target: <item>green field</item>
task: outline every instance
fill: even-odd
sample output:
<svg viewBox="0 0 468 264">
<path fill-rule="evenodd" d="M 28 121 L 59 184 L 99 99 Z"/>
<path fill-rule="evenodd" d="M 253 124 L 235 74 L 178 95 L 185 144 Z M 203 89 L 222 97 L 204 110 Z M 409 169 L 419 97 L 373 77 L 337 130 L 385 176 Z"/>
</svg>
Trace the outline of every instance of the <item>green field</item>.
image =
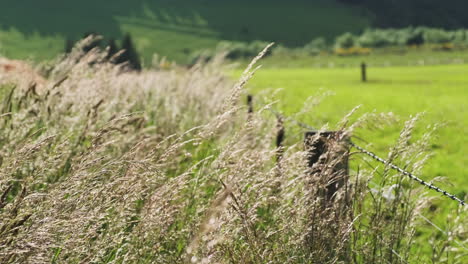
<svg viewBox="0 0 468 264">
<path fill-rule="evenodd" d="M 107 38 L 120 38 L 127 32 L 131 33 L 141 54 L 148 63 L 154 53 L 183 62 L 189 53 L 202 49 L 215 47 L 220 40 L 243 41 L 261 40 L 273 41 L 291 46 L 303 45 L 319 35 L 330 39 L 346 31 L 357 32 L 370 26 L 370 15 L 363 10 L 331 1 L 319 0 L 311 2 L 298 0 L 293 6 L 282 1 L 205 1 L 179 0 L 173 1 L 163 0 L 153 1 L 131 0 L 93 1 L 89 0 L 77 1 L 50 0 L 46 1 L 26 0 L 0 3 L 0 54 L 11 58 L 32 59 L 39 61 L 43 59 L 51 59 L 63 50 L 65 38 L 78 39 L 86 32 L 95 32 L 103 34 Z"/>
<path fill-rule="evenodd" d="M 299 68 L 261 69 L 250 82 L 249 87 L 254 94 L 268 88 L 272 89 L 283 88 L 277 95 L 278 103 L 276 108 L 289 116 L 301 109 L 306 98 L 329 91 L 335 94 L 325 98 L 321 104 L 313 108 L 309 114 L 302 117 L 302 121 L 319 128 L 328 123 L 333 130 L 342 117 L 359 104 L 363 107 L 354 115 L 358 117 L 364 113 L 371 111 L 384 112 L 391 112 L 399 117 L 398 125 L 385 129 L 376 129 L 372 131 L 362 132 L 358 131 L 356 135 L 373 145 L 369 147 L 381 156 L 386 156 L 389 149 L 396 140 L 404 121 L 418 113 L 426 112 L 418 126 L 417 134 L 421 134 L 429 124 L 443 124 L 432 141 L 434 156 L 430 159 L 423 172 L 422 178 L 429 181 L 435 177 L 442 176 L 447 177 L 447 181 L 438 185 L 463 197 L 468 192 L 467 188 L 463 185 L 466 181 L 467 148 L 466 141 L 468 122 L 468 94 L 466 74 L 468 70 L 468 65 L 441 65 L 437 66 L 369 68 L 368 72 L 369 80 L 366 84 L 361 82 L 359 68 L 332 68 L 328 69 L 314 68 Z"/>
</svg>

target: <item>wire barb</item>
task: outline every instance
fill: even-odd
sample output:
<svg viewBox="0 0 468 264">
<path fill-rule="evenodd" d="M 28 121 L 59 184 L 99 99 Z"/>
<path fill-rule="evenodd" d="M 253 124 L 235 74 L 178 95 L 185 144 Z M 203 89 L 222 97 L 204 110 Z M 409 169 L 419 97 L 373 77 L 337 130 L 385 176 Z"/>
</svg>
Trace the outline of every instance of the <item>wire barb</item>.
<svg viewBox="0 0 468 264">
<path fill-rule="evenodd" d="M 401 173 L 407 176 L 411 179 L 430 189 L 443 194 L 445 196 L 457 202 L 464 207 L 465 203 L 465 202 L 459 198 L 454 195 L 431 184 L 419 178 L 413 174 L 409 172 L 404 170 L 397 166 L 381 158 L 375 154 L 351 142 L 349 142 L 349 144 L 363 153 L 369 156 L 375 160 L 380 162 Z"/>
</svg>

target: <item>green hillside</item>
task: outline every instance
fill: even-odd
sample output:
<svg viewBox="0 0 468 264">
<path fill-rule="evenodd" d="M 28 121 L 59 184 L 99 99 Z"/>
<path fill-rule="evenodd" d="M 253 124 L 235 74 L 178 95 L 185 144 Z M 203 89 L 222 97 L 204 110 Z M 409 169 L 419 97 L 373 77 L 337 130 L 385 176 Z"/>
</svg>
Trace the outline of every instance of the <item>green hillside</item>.
<svg viewBox="0 0 468 264">
<path fill-rule="evenodd" d="M 198 50 L 214 48 L 220 40 L 237 41 L 273 41 L 289 47 L 302 46 L 317 37 L 325 37 L 329 42 L 338 35 L 347 32 L 358 33 L 370 27 L 386 28 L 391 27 L 425 26 L 452 29 L 468 27 L 468 20 L 463 11 L 468 7 L 464 0 L 448 0 L 443 2 L 434 0 L 384 0 L 380 1 L 366 0 L 224 0 L 104 0 L 97 1 L 87 0 L 78 1 L 64 0 L 20 0 L 22 1 L 0 1 L 0 55 L 14 58 L 39 60 L 52 58 L 63 51 L 66 39 L 75 40 L 82 38 L 85 33 L 94 32 L 101 34 L 107 39 L 114 38 L 120 40 L 125 33 L 131 33 L 146 64 L 150 62 L 154 53 L 182 62 L 187 61 L 189 55 Z"/>
<path fill-rule="evenodd" d="M 47 0 L 43 1 L 24 0 L 20 1 L 1 1 L 0 6 L 0 55 L 16 58 L 28 58 L 36 60 L 52 58 L 63 50 L 65 39 L 80 39 L 85 32 L 97 32 L 108 38 L 120 38 L 127 32 L 131 33 L 135 40 L 138 49 L 147 62 L 151 59 L 152 54 L 157 53 L 179 61 L 184 60 L 191 52 L 201 49 L 214 47 L 220 40 L 249 41 L 255 40 L 272 41 L 291 46 L 303 45 L 319 35 L 330 39 L 346 31 L 358 32 L 371 25 L 370 15 L 363 9 L 334 1 L 319 0 L 315 1 L 294 1 L 294 5 L 287 1 L 249 1 L 177 0 L 173 1 L 163 0 L 154 1 L 134 0 L 109 0 L 93 1 Z"/>
</svg>

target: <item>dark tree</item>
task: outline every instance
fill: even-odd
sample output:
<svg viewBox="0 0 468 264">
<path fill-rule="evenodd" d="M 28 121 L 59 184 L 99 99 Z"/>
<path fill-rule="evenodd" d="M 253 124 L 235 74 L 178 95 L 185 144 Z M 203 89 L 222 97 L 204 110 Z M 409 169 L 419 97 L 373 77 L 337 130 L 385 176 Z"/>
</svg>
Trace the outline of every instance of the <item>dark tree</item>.
<svg viewBox="0 0 468 264">
<path fill-rule="evenodd" d="M 108 52 L 106 58 L 107 59 L 109 60 L 110 59 L 119 51 L 119 49 L 117 45 L 115 40 L 112 37 L 108 42 Z"/>
<path fill-rule="evenodd" d="M 409 45 L 415 45 L 419 46 L 423 44 L 424 44 L 424 39 L 423 32 L 421 31 L 419 32 L 417 32 L 409 38 L 408 39 L 406 44 Z"/>
<path fill-rule="evenodd" d="M 139 56 L 135 48 L 131 37 L 130 34 L 126 34 L 122 42 L 122 49 L 124 50 L 121 56 L 119 56 L 118 63 L 122 63 L 127 62 L 129 67 L 134 70 L 139 71 L 141 70 L 141 65 Z"/>
<path fill-rule="evenodd" d="M 67 37 L 65 41 L 65 45 L 64 49 L 65 53 L 70 53 L 72 50 L 75 44 L 75 42 L 71 39 Z"/>
</svg>

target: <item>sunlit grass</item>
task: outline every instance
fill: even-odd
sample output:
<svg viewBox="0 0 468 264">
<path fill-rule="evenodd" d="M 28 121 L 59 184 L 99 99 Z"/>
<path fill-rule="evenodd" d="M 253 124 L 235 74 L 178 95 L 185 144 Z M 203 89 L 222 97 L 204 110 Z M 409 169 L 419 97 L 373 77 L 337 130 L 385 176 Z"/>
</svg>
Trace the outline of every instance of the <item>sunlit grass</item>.
<svg viewBox="0 0 468 264">
<path fill-rule="evenodd" d="M 47 80 L 32 86 L 24 72 L 9 70 L 0 88 L 0 227 L 1 263 L 227 263 L 462 263 L 467 211 L 455 211 L 455 204 L 450 201 L 450 215 L 436 207 L 438 222 L 448 232 L 440 231 L 419 220 L 419 214 L 433 219 L 427 208 L 435 205 L 430 194 L 404 176 L 382 167 L 369 167 L 367 161 L 354 154 L 350 156 L 355 167 L 359 164 L 360 170 L 350 170 L 348 181 L 342 179 L 343 172 L 334 171 L 343 160 L 343 142 L 338 138 L 325 139 L 328 150 L 311 169 L 307 166 L 308 154 L 304 151 L 302 134 L 290 122 L 285 122 L 287 139 L 282 148 L 282 158 L 278 161 L 275 140 L 278 129 L 275 117 L 262 109 L 268 101 L 256 100 L 254 113 L 248 114 L 243 103 L 244 87 L 252 73 L 250 66 L 236 84 L 224 75 L 227 70 L 220 57 L 206 64 L 200 63 L 189 69 L 175 65 L 166 69 L 146 69 L 140 72 L 128 72 L 123 65 L 111 65 L 99 51 L 83 52 L 83 48 L 95 41 L 90 37 L 51 67 Z M 405 118 L 405 124 L 390 124 L 390 131 L 401 130 L 401 135 L 385 145 L 392 146 L 391 157 L 412 171 L 420 171 L 431 145 L 427 137 L 412 133 L 418 118 Z M 345 116 L 346 124 L 340 128 L 340 136 L 356 135 L 362 138 L 375 132 L 373 125 L 391 123 L 393 116 L 371 115 L 368 119 L 354 122 Z M 313 109 L 306 112 L 306 121 L 314 125 L 328 121 Z M 355 82 L 352 72 L 345 72 L 338 86 L 352 83 L 364 92 L 366 87 Z M 292 105 L 287 114 L 298 108 L 292 104 L 302 101 L 299 94 L 290 98 L 279 95 L 284 105 Z M 346 116 L 335 103 L 325 100 L 331 106 L 322 110 L 323 114 Z M 330 73 L 323 72 L 317 77 L 330 79 L 341 72 L 336 70 Z M 401 82 L 420 83 L 420 78 L 402 77 Z M 332 182 L 343 182 L 343 187 L 331 192 Z M 280 72 L 265 71 L 269 78 L 282 77 Z M 333 123 L 341 118 L 334 116 L 328 120 Z M 441 248 L 439 256 L 430 252 Z M 356 124 L 362 124 L 362 129 L 355 131 Z M 327 86 L 333 82 L 318 82 Z M 315 83 L 305 83 L 302 89 Z M 288 74 L 295 79 L 300 75 Z"/>
<path fill-rule="evenodd" d="M 358 105 L 363 105 L 357 115 L 368 111 L 387 112 L 392 112 L 403 120 L 418 113 L 425 112 L 418 130 L 423 132 L 428 124 L 442 124 L 437 134 L 437 138 L 433 139 L 433 147 L 434 155 L 425 168 L 423 178 L 429 180 L 439 176 L 447 177 L 448 181 L 455 186 L 443 182 L 442 186 L 461 195 L 467 192 L 466 186 L 461 185 L 466 181 L 466 165 L 468 161 L 466 154 L 468 148 L 465 144 L 468 124 L 467 106 L 468 96 L 466 73 L 468 69 L 468 65 L 439 65 L 441 66 L 368 68 L 369 81 L 365 83 L 360 82 L 360 68 L 333 68 L 329 69 L 309 68 L 300 68 L 262 69 L 249 84 L 251 91 L 257 93 L 267 88 L 274 89 L 282 88 L 278 96 L 279 100 L 277 108 L 287 114 L 291 114 L 299 110 L 307 97 L 329 91 L 334 94 L 325 98 L 322 103 L 311 111 L 303 120 L 318 128 L 328 123 L 333 127 L 345 114 Z M 397 130 L 375 130 L 357 135 L 366 141 L 374 144 L 372 148 L 379 153 L 384 153 L 399 134 Z"/>
</svg>

